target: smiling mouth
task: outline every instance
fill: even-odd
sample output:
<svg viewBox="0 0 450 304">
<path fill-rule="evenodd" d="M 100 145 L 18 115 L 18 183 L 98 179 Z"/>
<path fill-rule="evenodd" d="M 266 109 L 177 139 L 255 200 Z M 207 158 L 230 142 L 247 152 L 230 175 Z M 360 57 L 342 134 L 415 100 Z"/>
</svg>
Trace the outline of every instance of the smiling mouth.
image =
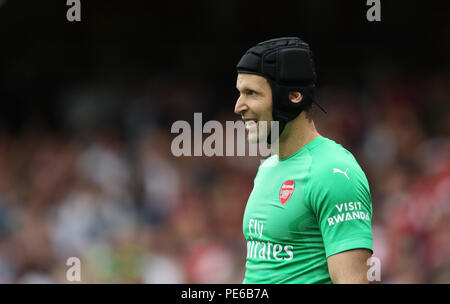
<svg viewBox="0 0 450 304">
<path fill-rule="evenodd" d="M 244 119 L 246 130 L 251 129 L 257 126 L 257 120 L 255 119 L 246 119 L 245 121 Z"/>
</svg>

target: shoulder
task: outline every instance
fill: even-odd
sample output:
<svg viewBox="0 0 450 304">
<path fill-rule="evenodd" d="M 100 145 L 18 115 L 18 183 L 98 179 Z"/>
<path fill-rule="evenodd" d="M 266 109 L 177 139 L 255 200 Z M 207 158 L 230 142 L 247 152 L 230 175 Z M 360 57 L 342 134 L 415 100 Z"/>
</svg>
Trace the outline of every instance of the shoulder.
<svg viewBox="0 0 450 304">
<path fill-rule="evenodd" d="M 351 202 L 361 202 L 369 211 L 371 202 L 369 185 L 366 176 L 356 160 L 350 152 L 337 143 L 331 141 L 320 146 L 320 151 L 312 152 L 312 162 L 307 185 L 305 191 L 306 198 L 313 210 L 319 213 L 331 206 L 333 207 L 336 203 Z"/>
<path fill-rule="evenodd" d="M 327 139 L 323 144 L 316 147 L 310 151 L 311 157 L 311 165 L 308 174 L 309 179 L 308 190 L 317 194 L 329 195 L 337 193 L 347 192 L 351 192 L 357 189 L 367 188 L 364 192 L 368 191 L 368 182 L 364 173 L 354 156 L 346 149 L 339 144 L 331 140 Z"/>
<path fill-rule="evenodd" d="M 270 167 L 275 167 L 278 163 L 278 155 L 273 155 L 267 158 L 260 164 L 259 168 Z"/>
<path fill-rule="evenodd" d="M 325 139 L 322 144 L 315 147 L 309 151 L 311 158 L 311 165 L 310 175 L 311 179 L 315 177 L 322 178 L 327 175 L 333 177 L 340 176 L 335 174 L 340 174 L 348 177 L 348 174 L 357 172 L 359 177 L 362 170 L 352 153 L 339 144 L 334 141 L 329 139 Z"/>
</svg>

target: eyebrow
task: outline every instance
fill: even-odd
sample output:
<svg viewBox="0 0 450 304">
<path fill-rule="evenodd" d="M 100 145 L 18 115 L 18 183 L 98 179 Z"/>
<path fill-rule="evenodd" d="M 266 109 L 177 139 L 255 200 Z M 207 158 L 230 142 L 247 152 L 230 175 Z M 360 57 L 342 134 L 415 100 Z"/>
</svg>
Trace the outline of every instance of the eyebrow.
<svg viewBox="0 0 450 304">
<path fill-rule="evenodd" d="M 257 89 L 251 88 L 245 85 L 241 87 L 241 89 L 238 88 L 238 86 L 236 86 L 236 89 L 241 92 L 241 91 L 245 92 L 243 91 L 253 91 L 257 93 L 261 93 L 261 91 Z"/>
</svg>

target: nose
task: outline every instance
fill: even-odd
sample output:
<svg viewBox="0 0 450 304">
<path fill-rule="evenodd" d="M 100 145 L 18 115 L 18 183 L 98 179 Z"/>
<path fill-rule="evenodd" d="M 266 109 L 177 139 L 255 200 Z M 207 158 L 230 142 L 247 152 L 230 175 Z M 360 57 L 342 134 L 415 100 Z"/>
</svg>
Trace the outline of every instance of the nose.
<svg viewBox="0 0 450 304">
<path fill-rule="evenodd" d="M 236 103 L 234 112 L 236 113 L 234 114 L 242 115 L 247 109 L 248 111 L 248 107 L 244 100 L 245 99 L 241 96 L 237 99 Z"/>
</svg>

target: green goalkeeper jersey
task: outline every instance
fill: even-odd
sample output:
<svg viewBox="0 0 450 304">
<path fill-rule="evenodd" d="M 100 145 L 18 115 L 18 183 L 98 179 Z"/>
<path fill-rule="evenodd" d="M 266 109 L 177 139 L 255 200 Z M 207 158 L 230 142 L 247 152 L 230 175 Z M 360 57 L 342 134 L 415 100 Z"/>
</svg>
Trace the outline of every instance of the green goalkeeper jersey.
<svg viewBox="0 0 450 304">
<path fill-rule="evenodd" d="M 280 160 L 276 154 L 261 163 L 254 181 L 254 187 L 249 197 L 243 219 L 243 232 L 247 242 L 247 257 L 244 283 L 332 283 L 327 266 L 327 257 L 343 251 L 359 248 L 366 248 L 372 250 L 372 233 L 371 228 L 372 206 L 368 182 L 364 173 L 351 153 L 332 140 L 322 137 L 317 137 L 291 156 Z"/>
</svg>

